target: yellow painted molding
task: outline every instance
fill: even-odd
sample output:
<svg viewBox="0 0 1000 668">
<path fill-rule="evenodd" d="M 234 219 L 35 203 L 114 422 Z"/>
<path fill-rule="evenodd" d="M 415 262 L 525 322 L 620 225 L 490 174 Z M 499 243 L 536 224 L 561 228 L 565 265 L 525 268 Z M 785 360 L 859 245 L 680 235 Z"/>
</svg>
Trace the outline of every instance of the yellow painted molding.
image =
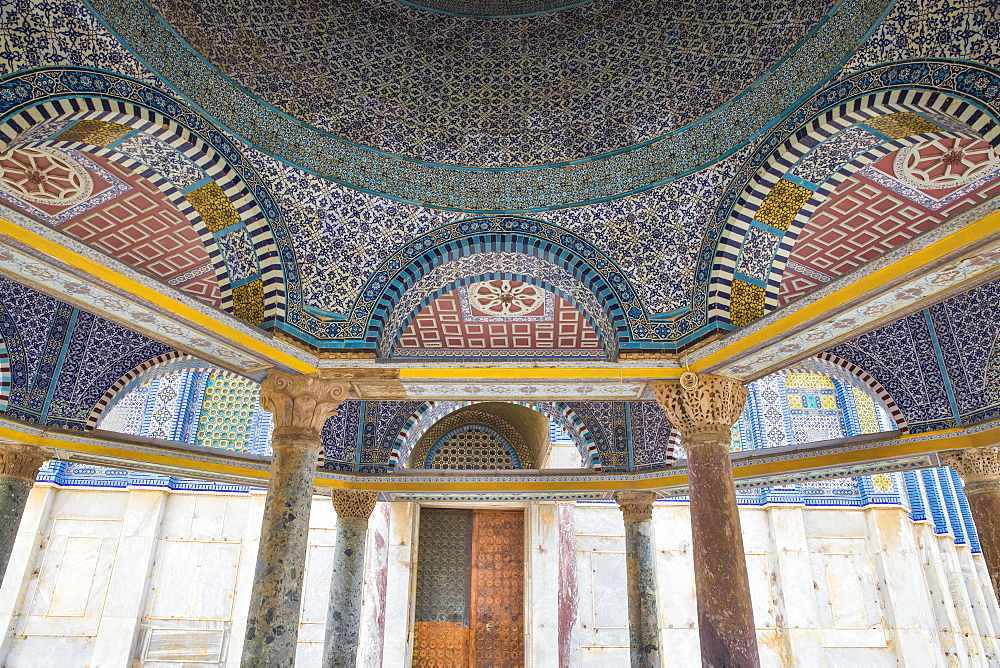
<svg viewBox="0 0 1000 668">
<path fill-rule="evenodd" d="M 139 282 L 129 278 L 103 265 L 42 236 L 36 234 L 0 216 L 0 233 L 29 246 L 99 279 L 124 290 L 138 297 L 163 308 L 176 315 L 258 353 L 266 358 L 303 373 L 314 373 L 317 367 L 287 352 L 272 346 L 196 309 Z"/>
<path fill-rule="evenodd" d="M 105 445 L 84 442 L 70 441 L 43 434 L 39 435 L 29 434 L 8 426 L 0 425 L 0 440 L 8 440 L 47 447 L 57 450 L 69 451 L 117 458 L 143 463 L 167 466 L 179 466 L 194 471 L 214 472 L 262 479 L 265 485 L 270 473 L 268 469 L 261 470 L 241 465 L 237 462 L 229 463 L 219 460 L 212 462 L 201 461 L 165 450 L 160 454 L 125 449 L 110 441 Z M 86 436 L 90 440 L 95 440 L 94 436 Z"/>
<path fill-rule="evenodd" d="M 654 367 L 643 368 L 631 367 L 614 368 L 602 367 L 563 367 L 557 368 L 535 367 L 457 367 L 447 368 L 430 367 L 426 368 L 400 368 L 398 378 L 409 380 L 463 379 L 472 382 L 478 379 L 527 380 L 568 379 L 612 381 L 621 379 L 627 380 L 678 379 L 685 369 Z"/>
<path fill-rule="evenodd" d="M 759 330 L 741 337 L 706 357 L 692 361 L 689 366 L 692 371 L 701 372 L 723 364 L 730 364 L 740 355 L 751 349 L 768 344 L 776 343 L 790 332 L 813 321 L 821 322 L 834 315 L 834 311 L 853 301 L 873 293 L 875 286 L 882 286 L 920 268 L 934 264 L 942 258 L 993 235 L 1000 229 L 1000 210 L 943 238 L 875 272 L 863 280 L 857 280 L 839 290 L 770 323 Z"/>
</svg>

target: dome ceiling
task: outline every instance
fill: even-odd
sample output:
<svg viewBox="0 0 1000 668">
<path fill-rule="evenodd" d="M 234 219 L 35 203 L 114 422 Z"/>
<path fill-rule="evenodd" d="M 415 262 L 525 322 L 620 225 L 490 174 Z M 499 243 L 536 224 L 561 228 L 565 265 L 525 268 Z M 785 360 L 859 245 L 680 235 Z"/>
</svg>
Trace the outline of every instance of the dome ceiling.
<svg viewBox="0 0 1000 668">
<path fill-rule="evenodd" d="M 221 2 L 208 12 L 195 0 L 154 0 L 157 11 L 213 66 L 256 96 L 299 121 L 364 146 L 401 157 L 440 164 L 485 167 L 511 167 L 557 163 L 589 157 L 640 144 L 675 131 L 712 113 L 753 85 L 808 36 L 834 6 L 833 0 L 786 0 L 758 4 L 689 0 L 593 1 L 538 15 L 490 18 L 449 15 L 389 0 L 356 0 L 326 3 L 261 0 L 250 10 L 244 3 Z M 439 2 L 420 3 L 432 6 L 507 6 L 557 7 L 559 2 Z"/>
<path fill-rule="evenodd" d="M 590 0 L 413 0 L 399 0 L 405 4 L 441 12 L 466 16 L 493 17 L 506 17 L 527 15 L 551 11 L 592 1 Z"/>
</svg>

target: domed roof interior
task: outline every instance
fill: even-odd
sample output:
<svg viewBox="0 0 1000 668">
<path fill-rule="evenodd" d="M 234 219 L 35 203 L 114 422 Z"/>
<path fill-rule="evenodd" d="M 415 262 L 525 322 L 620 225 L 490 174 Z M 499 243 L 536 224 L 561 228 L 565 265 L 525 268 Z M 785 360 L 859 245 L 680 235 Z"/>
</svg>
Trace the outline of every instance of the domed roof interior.
<svg viewBox="0 0 1000 668">
<path fill-rule="evenodd" d="M 434 10 L 389 0 L 350 0 L 331 2 L 259 0 L 251 5 L 230 0 L 215 4 L 211 13 L 194 0 L 154 0 L 158 12 L 203 58 L 246 90 L 297 120 L 366 147 L 411 159 L 449 165 L 511 167 L 559 163 L 603 154 L 646 142 L 685 127 L 733 101 L 805 41 L 836 5 L 830 0 L 781 0 L 757 5 L 716 0 L 597 0 L 524 16 L 463 16 L 463 12 L 520 12 L 557 8 L 565 2 L 465 2 L 441 0 L 420 3 Z M 826 76 L 825 72 L 801 72 L 804 77 Z"/>
</svg>

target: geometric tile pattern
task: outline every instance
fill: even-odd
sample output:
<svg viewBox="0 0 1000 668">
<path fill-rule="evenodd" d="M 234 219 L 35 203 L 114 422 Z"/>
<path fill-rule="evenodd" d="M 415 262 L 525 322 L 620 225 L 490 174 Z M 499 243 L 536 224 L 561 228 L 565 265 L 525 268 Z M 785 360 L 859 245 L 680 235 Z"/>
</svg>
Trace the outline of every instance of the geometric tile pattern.
<svg viewBox="0 0 1000 668">
<path fill-rule="evenodd" d="M 877 117 L 865 122 L 868 126 L 893 140 L 900 139 L 914 135 L 937 132 L 943 130 L 939 126 L 912 112 L 901 112 Z"/>
<path fill-rule="evenodd" d="M 0 166 L 5 175 L 0 179 L 0 199 L 52 226 L 57 226 L 101 205 L 129 190 L 129 185 L 117 176 L 118 172 L 111 173 L 100 164 L 75 151 L 62 152 L 52 149 L 36 148 L 31 150 L 13 150 Z M 87 193 L 70 201 L 41 200 L 36 197 L 28 197 L 11 186 L 11 167 L 20 164 L 33 153 L 59 164 L 63 165 L 85 177 L 90 187 Z M 46 176 L 42 186 L 51 180 Z"/>
<path fill-rule="evenodd" d="M 589 254 L 589 247 L 565 233 L 560 235 L 563 243 L 574 242 L 574 249 L 564 248 L 536 237 L 514 233 L 495 234 L 485 250 L 480 246 L 483 236 L 472 233 L 498 229 L 533 229 L 536 235 L 547 227 L 535 221 L 501 218 L 468 220 L 456 226 L 455 233 L 448 233 L 449 241 L 442 244 L 437 234 L 427 236 L 397 252 L 405 260 L 420 252 L 408 265 L 390 260 L 389 266 L 397 269 L 378 272 L 363 291 L 355 311 L 369 328 L 368 340 L 377 339 L 381 333 L 380 353 L 389 356 L 395 339 L 408 325 L 413 316 L 440 294 L 467 283 L 496 279 L 536 283 L 578 304 L 601 335 L 606 354 L 615 348 L 619 336 L 616 329 L 627 324 L 616 298 L 619 294 L 631 303 L 635 301 L 631 286 L 613 265 L 609 266 L 597 252 Z M 637 320 L 645 314 L 636 306 L 629 309 L 628 315 Z M 439 257 L 456 257 L 452 261 L 441 263 Z M 579 260 L 581 254 L 593 258 L 586 262 Z M 495 252 L 510 247 L 516 252 Z M 606 277 L 595 269 L 601 266 Z"/>
<path fill-rule="evenodd" d="M 923 311 L 889 324 L 828 351 L 831 354 L 848 361 L 871 375 L 889 392 L 901 411 L 912 433 L 953 427 L 958 424 L 947 374 L 939 362 L 940 347 L 937 342 L 937 333 L 927 312 Z"/>
<path fill-rule="evenodd" d="M 645 401 L 641 402 L 628 402 L 630 444 L 632 456 L 632 469 L 638 470 L 667 467 L 677 458 L 676 446 L 677 438 L 672 426 L 660 405 L 654 401 Z"/>
<path fill-rule="evenodd" d="M 221 294 L 215 270 L 202 239 L 185 216 L 149 181 L 108 159 L 93 155 L 91 159 L 128 184 L 130 190 L 95 209 L 62 223 L 59 228 L 75 238 L 179 288 L 214 306 L 220 305 Z M 179 277 L 185 277 L 181 283 L 174 280 Z"/>
<path fill-rule="evenodd" d="M 520 211 L 599 200 L 643 189 L 709 163 L 739 148 L 826 77 L 857 47 L 886 6 L 881 3 L 850 0 L 837 6 L 797 48 L 744 93 L 740 103 L 725 106 L 698 122 L 697 129 L 666 135 L 662 141 L 632 145 L 639 137 L 629 137 L 629 150 L 574 164 L 511 170 L 459 169 L 425 161 L 413 162 L 343 141 L 335 134 L 326 133 L 279 114 L 229 80 L 216 78 L 207 62 L 199 58 L 157 12 L 139 0 L 96 0 L 90 4 L 106 23 L 148 59 L 149 66 L 218 121 L 263 150 L 357 188 L 408 201 L 478 212 Z M 388 53 L 417 52 L 410 64 L 371 70 L 370 78 L 357 80 L 358 69 L 348 72 L 361 88 L 332 97 L 311 98 L 292 91 L 297 86 L 348 80 L 321 74 L 322 67 L 342 69 L 341 63 L 370 62 L 349 53 L 285 71 L 294 75 L 294 85 L 271 80 L 247 83 L 248 89 L 262 95 L 277 96 L 300 108 L 316 105 L 319 117 L 331 118 L 354 132 L 364 132 L 374 118 L 411 106 L 414 95 L 422 100 L 397 134 L 408 139 L 411 127 L 426 127 L 423 116 L 435 117 L 434 103 L 450 104 L 452 97 L 419 95 L 421 87 L 377 86 L 372 96 L 357 92 L 387 77 L 409 77 L 424 57 L 436 58 L 433 38 L 449 21 L 403 25 L 397 33 L 370 19 L 369 13 L 361 13 L 357 27 L 367 35 L 376 26 L 375 44 L 389 43 Z M 275 32 L 291 9 L 261 2 L 251 12 L 232 3 L 224 10 L 217 8 L 210 16 L 193 9 L 191 29 L 213 37 L 194 40 L 229 66 L 247 69 L 251 77 L 258 76 L 249 56 L 231 47 L 232 24 L 255 23 L 254 31 Z M 694 78 L 680 77 L 691 98 L 703 96 L 717 104 L 715 79 L 725 70 L 742 71 L 739 54 L 760 37 L 761 24 L 748 34 L 746 16 L 772 12 L 776 8 L 744 7 L 739 19 L 725 35 L 717 66 L 707 67 Z M 717 16 L 692 3 L 671 4 L 671 11 L 651 14 L 620 26 L 611 38 L 598 40 L 598 49 L 617 51 L 617 43 L 632 42 L 645 32 L 640 26 L 662 24 L 669 14 L 682 21 L 692 12 L 703 15 L 695 21 L 729 20 L 731 9 L 721 8 Z M 642 52 L 661 53 L 664 42 L 682 44 L 683 60 L 714 44 L 714 29 L 706 29 L 698 38 L 677 23 L 678 30 L 658 33 L 635 50 L 637 59 Z M 370 100 L 380 112 L 356 117 L 330 112 L 329 102 L 354 98 Z M 662 68 L 653 68 L 652 82 L 641 73 L 628 90 L 654 83 L 669 98 L 677 93 L 676 80 L 661 76 Z M 493 71 L 512 79 L 489 86 L 488 100 L 506 99 L 505 91 L 522 73 L 502 65 Z M 605 113 L 609 105 L 628 104 L 619 90 L 594 96 L 608 104 L 581 103 L 583 113 Z M 321 39 L 308 42 L 314 53 L 343 48 L 354 49 L 354 39 Z M 573 78 L 585 82 L 615 76 L 615 70 L 596 64 Z M 379 16 L 395 22 L 410 9 L 379 1 Z M 413 29 L 422 33 L 425 25 L 429 33 L 415 42 L 387 37 Z M 545 105 L 562 105 L 558 86 L 546 85 Z M 779 14 L 782 28 L 799 23 L 803 17 L 790 12 Z M 469 97 L 464 83 L 447 92 L 464 103 Z M 575 43 L 566 57 L 576 61 L 589 50 Z M 469 53 L 458 46 L 440 57 L 441 62 Z M 281 49 L 302 47 L 283 36 L 273 45 Z M 470 59 L 470 68 L 489 70 L 488 62 Z M 481 108 L 472 108 L 469 118 L 481 118 Z M 511 118 L 519 116 L 528 104 L 515 108 Z M 517 51 L 516 62 L 534 53 Z M 375 132 L 378 138 L 395 138 L 395 134 Z M 438 113 L 437 118 L 458 118 L 456 114 Z M 352 6 L 340 12 L 365 12 Z M 210 94 L 203 82 L 213 79 Z M 307 110 L 305 123 L 316 122 Z M 481 48 L 491 48 L 469 35 Z M 335 12 L 325 8 L 314 16 Z M 525 99 L 534 100 L 536 87 Z M 601 129 L 591 135 L 602 140 Z M 611 128 L 608 138 L 619 135 Z M 524 129 L 531 132 L 534 121 Z"/>
<path fill-rule="evenodd" d="M 168 364 L 175 360 L 189 358 L 189 356 L 178 351 L 172 351 L 146 361 L 125 374 L 109 388 L 93 408 L 86 424 L 87 430 L 97 428 L 98 422 L 102 422 L 102 428 L 111 428 L 103 426 L 102 416 L 105 412 L 107 407 L 123 388 L 129 383 L 154 367 Z M 129 431 L 127 433 L 138 433 Z M 105 416 L 104 420 L 109 419 Z"/>
<path fill-rule="evenodd" d="M 776 125 L 773 131 L 761 137 L 757 147 L 744 158 L 735 178 L 725 186 L 710 227 L 706 231 L 696 270 L 691 314 L 678 317 L 677 326 L 704 326 L 699 322 L 698 303 L 708 303 L 708 325 L 728 322 L 730 296 L 728 287 L 734 272 L 739 249 L 751 221 L 771 191 L 782 180 L 795 180 L 794 176 L 785 177 L 797 163 L 825 140 L 853 126 L 887 114 L 919 112 L 918 116 L 951 116 L 952 123 L 932 124 L 936 129 L 961 125 L 993 142 L 1000 134 L 995 89 L 996 77 L 986 68 L 956 61 L 935 61 L 931 63 L 870 62 L 822 91 L 795 114 L 794 121 Z M 773 271 L 768 281 L 765 303 L 768 310 L 777 306 L 777 296 L 786 260 L 801 226 L 839 183 L 835 174 L 819 185 L 816 198 L 810 198 L 786 234 L 777 254 Z M 932 92 L 907 88 L 905 84 L 919 80 L 936 90 Z M 918 143 L 923 136 L 915 135 L 899 141 L 904 145 Z M 865 166 L 859 157 L 851 164 L 858 168 Z"/>
<path fill-rule="evenodd" d="M 130 127 L 115 123 L 96 120 L 82 120 L 69 129 L 61 133 L 56 139 L 60 141 L 78 142 L 95 146 L 105 147 L 129 134 L 133 130 Z"/>
<path fill-rule="evenodd" d="M 863 153 L 884 141 L 867 130 L 861 124 L 846 129 L 812 149 L 793 169 L 794 175 L 817 186 L 822 184 L 831 175 Z"/>
<path fill-rule="evenodd" d="M 254 409 L 259 391 L 259 385 L 252 381 L 222 372 L 216 371 L 210 374 L 207 379 L 197 427 L 195 445 L 245 451 L 250 440 L 254 418 Z"/>
<path fill-rule="evenodd" d="M 275 308 L 283 308 L 285 289 L 296 289 L 298 273 L 293 269 L 284 273 L 281 263 L 294 262 L 280 210 L 241 149 L 217 131 L 205 118 L 176 98 L 168 97 L 157 88 L 107 72 L 49 67 L 44 59 L 33 64 L 42 68 L 14 79 L 17 90 L 26 95 L 0 103 L 0 113 L 8 113 L 0 127 L 0 136 L 5 141 L 13 140 L 39 127 L 48 128 L 86 116 L 88 120 L 107 119 L 135 128 L 178 150 L 216 183 L 235 208 L 253 241 L 257 257 L 267 259 L 262 270 L 269 317 L 275 317 Z M 191 205 L 178 190 L 154 170 L 143 167 L 147 171 L 146 178 L 154 182 L 163 181 L 163 191 L 200 226 L 202 222 Z M 65 15 L 52 19 L 67 31 L 82 29 L 88 34 L 104 30 L 96 22 L 83 26 L 67 25 Z M 60 141 L 59 148 L 81 149 L 110 157 L 109 150 L 76 143 L 66 146 Z M 138 170 L 142 163 L 122 154 L 117 154 L 116 161 Z M 231 310 L 231 293 L 225 284 L 220 307 Z M 103 53 L 94 55 L 95 61 L 106 62 Z M 130 75 L 149 76 L 138 71 L 129 71 Z M 49 53 L 49 46 L 42 45 L 43 52 Z M 121 63 L 135 63 L 127 57 Z M 91 46 L 101 43 L 99 39 L 91 42 Z M 83 18 L 92 16 L 82 11 Z"/>
<path fill-rule="evenodd" d="M 156 8 L 183 36 L 194 40 L 207 60 L 247 89 L 293 117 L 361 145 L 419 160 L 445 164 L 490 167 L 555 163 L 590 156 L 641 143 L 696 121 L 736 96 L 777 63 L 832 8 L 829 0 L 785 0 L 773 3 L 744 3 L 738 10 L 730 4 L 646 0 L 591 9 L 584 7 L 563 8 L 557 21 L 545 15 L 481 19 L 440 14 L 379 0 L 356 5 L 340 3 L 303 8 L 262 0 L 246 5 L 222 1 L 208 15 L 188 0 L 164 0 Z M 240 30 L 254 33 L 253 50 L 229 38 Z M 295 25 L 323 26 L 307 39 Z M 275 53 L 264 73 L 257 53 Z M 370 67 L 358 67 L 361 52 Z"/>
<path fill-rule="evenodd" d="M 736 270 L 745 276 L 762 281 L 766 281 L 768 276 L 775 253 L 781 240 L 779 236 L 761 227 L 751 226 L 748 230 L 744 243 L 740 250 L 740 255 Z"/>
<path fill-rule="evenodd" d="M 187 188 L 205 178 L 205 174 L 189 160 L 172 147 L 156 138 L 145 133 L 137 132 L 115 145 L 115 150 L 128 155 L 145 164 L 153 169 L 179 189 Z"/>
<path fill-rule="evenodd" d="M 495 437 L 499 436 L 511 452 L 517 468 L 534 468 L 532 455 L 523 437 L 515 427 L 497 415 L 473 408 L 466 408 L 447 415 L 428 429 L 415 445 L 409 459 L 408 466 L 414 468 L 430 468 L 437 449 L 446 444 L 445 442 L 463 429 L 477 430 Z"/>
<path fill-rule="evenodd" d="M 225 193 L 215 181 L 210 182 L 188 193 L 186 197 L 191 204 L 200 215 L 207 228 L 214 233 L 240 223 L 240 216 Z"/>
<path fill-rule="evenodd" d="M 527 290 L 544 297 L 550 305 L 544 313 L 540 305 L 531 319 L 524 317 L 483 315 L 470 305 L 469 292 L 481 285 L 476 283 L 451 291 L 425 306 L 403 332 L 393 351 L 393 357 L 473 357 L 482 355 L 492 357 L 605 357 L 598 334 L 577 309 L 560 297 L 535 286 L 515 281 L 505 281 L 516 289 Z"/>
<path fill-rule="evenodd" d="M 141 363 L 172 351 L 169 347 L 135 333 L 117 324 L 101 319 L 25 287 L 5 277 L 0 277 L 0 330 L 10 362 L 10 394 L 6 415 L 27 422 L 80 430 L 85 429 L 89 416 L 110 387 Z"/>
</svg>

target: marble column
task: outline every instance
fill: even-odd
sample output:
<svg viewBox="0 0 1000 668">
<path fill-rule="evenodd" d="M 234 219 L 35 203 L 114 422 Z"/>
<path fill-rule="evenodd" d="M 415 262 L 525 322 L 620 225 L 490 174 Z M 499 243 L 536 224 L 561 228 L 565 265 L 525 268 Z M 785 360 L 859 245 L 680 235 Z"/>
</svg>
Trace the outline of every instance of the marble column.
<svg viewBox="0 0 1000 668">
<path fill-rule="evenodd" d="M 963 487 L 977 532 L 984 559 L 995 594 L 1000 595 L 1000 447 L 988 447 L 986 448 L 972 448 L 960 451 L 940 454 L 941 463 L 955 469 L 963 479 Z"/>
<path fill-rule="evenodd" d="M 613 496 L 623 514 L 625 525 L 626 562 L 631 666 L 635 668 L 652 668 L 661 666 L 658 615 L 656 596 L 655 554 L 652 542 L 652 504 L 656 497 L 653 491 L 618 491 Z"/>
<path fill-rule="evenodd" d="M 3 441 L 0 445 L 0 585 L 3 581 L 11 554 L 27 499 L 42 464 L 54 456 L 53 450 L 39 446 Z"/>
<path fill-rule="evenodd" d="M 658 382 L 650 384 L 659 402 L 673 425 L 680 433 L 687 456 L 699 633 L 703 665 L 707 668 L 724 667 L 755 667 L 760 665 L 745 556 L 730 457 L 731 427 L 738 419 L 746 401 L 747 391 L 740 382 L 726 377 L 685 372 L 678 382 Z"/>
<path fill-rule="evenodd" d="M 337 528 L 325 638 L 323 666 L 330 668 L 353 668 L 356 664 L 361 614 L 364 574 L 366 538 L 369 518 L 376 505 L 377 493 L 365 491 L 335 490 L 331 496 L 337 515 Z"/>
<path fill-rule="evenodd" d="M 272 370 L 261 386 L 260 401 L 262 407 L 272 413 L 274 421 L 271 473 L 266 498 L 242 658 L 243 667 L 264 668 L 291 667 L 295 660 L 310 513 L 323 424 L 347 397 L 350 383 Z"/>
</svg>

